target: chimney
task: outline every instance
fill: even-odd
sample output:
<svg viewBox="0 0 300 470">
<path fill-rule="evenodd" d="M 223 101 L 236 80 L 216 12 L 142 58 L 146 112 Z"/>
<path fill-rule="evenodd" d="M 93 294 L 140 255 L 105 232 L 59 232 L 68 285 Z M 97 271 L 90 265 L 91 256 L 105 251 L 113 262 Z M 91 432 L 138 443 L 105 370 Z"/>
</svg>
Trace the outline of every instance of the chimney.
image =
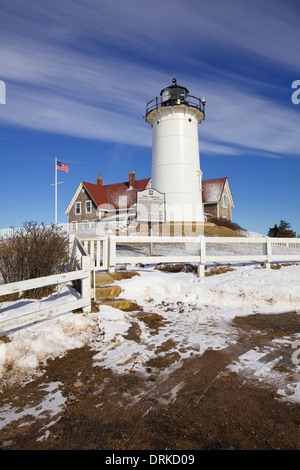
<svg viewBox="0 0 300 470">
<path fill-rule="evenodd" d="M 102 176 L 101 173 L 97 179 L 97 184 L 98 186 L 102 186 Z"/>
<path fill-rule="evenodd" d="M 135 173 L 134 171 L 130 171 L 129 174 L 129 188 L 133 188 L 135 181 Z"/>
</svg>

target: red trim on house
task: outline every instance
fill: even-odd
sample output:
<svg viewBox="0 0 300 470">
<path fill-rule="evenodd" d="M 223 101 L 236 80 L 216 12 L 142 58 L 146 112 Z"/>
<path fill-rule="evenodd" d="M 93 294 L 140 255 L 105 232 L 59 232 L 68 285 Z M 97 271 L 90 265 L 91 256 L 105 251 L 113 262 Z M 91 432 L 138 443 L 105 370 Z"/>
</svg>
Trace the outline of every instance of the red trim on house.
<svg viewBox="0 0 300 470">
<path fill-rule="evenodd" d="M 136 192 L 145 190 L 151 178 L 145 178 L 147 179 L 135 180 L 133 188 L 129 186 L 129 182 L 118 183 L 100 186 L 99 185 L 86 182 L 82 182 L 87 191 L 97 206 L 101 206 L 104 210 L 107 206 L 107 209 L 119 209 L 132 207 L 136 202 L 137 197 Z"/>
</svg>

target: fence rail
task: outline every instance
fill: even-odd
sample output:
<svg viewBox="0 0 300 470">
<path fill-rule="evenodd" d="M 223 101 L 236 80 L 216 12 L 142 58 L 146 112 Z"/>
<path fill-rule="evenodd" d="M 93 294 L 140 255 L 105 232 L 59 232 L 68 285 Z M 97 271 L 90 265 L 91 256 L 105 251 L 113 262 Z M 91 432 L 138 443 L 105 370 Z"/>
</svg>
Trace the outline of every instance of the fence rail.
<svg viewBox="0 0 300 470">
<path fill-rule="evenodd" d="M 118 236 L 110 235 L 105 237 L 86 239 L 82 242 L 90 255 L 95 269 L 102 269 L 114 272 L 118 264 L 136 264 L 140 263 L 147 264 L 170 263 L 193 263 L 198 265 L 198 275 L 203 277 L 206 265 L 217 263 L 248 263 L 253 262 L 264 263 L 267 268 L 273 262 L 300 261 L 300 239 L 260 237 L 249 238 L 239 237 L 207 237 L 203 236 L 195 237 L 131 236 Z M 125 246 L 143 246 L 143 252 L 138 250 L 129 253 Z M 173 252 L 165 253 L 163 247 L 168 244 L 173 245 Z M 191 245 L 192 249 L 186 249 L 187 245 Z"/>
<path fill-rule="evenodd" d="M 5 284 L 0 285 L 0 296 L 2 296 L 41 287 L 60 284 L 75 280 L 81 280 L 81 298 L 56 305 L 51 307 L 43 308 L 43 301 L 41 301 L 41 307 L 38 311 L 34 311 L 6 318 L 0 318 L 0 336 L 10 330 L 17 328 L 61 314 L 81 308 L 86 312 L 90 312 L 91 300 L 90 280 L 91 264 L 90 256 L 81 256 L 81 269 L 76 271 L 44 277 Z"/>
</svg>

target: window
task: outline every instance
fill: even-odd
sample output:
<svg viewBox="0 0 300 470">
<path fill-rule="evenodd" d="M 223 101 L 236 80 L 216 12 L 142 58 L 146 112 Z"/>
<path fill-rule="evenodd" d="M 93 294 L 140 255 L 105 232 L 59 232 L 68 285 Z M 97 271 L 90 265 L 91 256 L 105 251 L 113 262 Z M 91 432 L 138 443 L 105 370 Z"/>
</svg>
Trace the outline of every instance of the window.
<svg viewBox="0 0 300 470">
<path fill-rule="evenodd" d="M 227 196 L 228 195 L 224 194 L 222 196 L 222 204 L 223 208 L 227 208 L 228 207 L 227 204 Z"/>
<path fill-rule="evenodd" d="M 85 210 L 86 214 L 88 214 L 92 212 L 92 205 L 90 200 L 89 200 L 85 202 Z"/>
<path fill-rule="evenodd" d="M 76 215 L 80 215 L 81 213 L 81 202 L 76 202 L 75 205 L 75 213 Z"/>
</svg>

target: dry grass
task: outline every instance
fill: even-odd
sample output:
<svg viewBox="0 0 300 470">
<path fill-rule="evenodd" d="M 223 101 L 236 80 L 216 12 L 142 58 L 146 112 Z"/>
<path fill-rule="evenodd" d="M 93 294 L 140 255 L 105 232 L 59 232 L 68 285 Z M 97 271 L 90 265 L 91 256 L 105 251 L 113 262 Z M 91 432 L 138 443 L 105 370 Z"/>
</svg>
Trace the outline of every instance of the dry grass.
<svg viewBox="0 0 300 470">
<path fill-rule="evenodd" d="M 295 265 L 297 265 L 300 263 L 278 263 L 276 264 L 271 264 L 270 268 L 274 270 L 282 269 L 280 268 L 282 267 L 287 267 Z"/>
<path fill-rule="evenodd" d="M 210 237 L 218 236 L 221 237 L 244 237 L 241 234 L 227 227 L 214 225 L 209 224 L 205 224 L 204 229 L 204 235 Z"/>
<path fill-rule="evenodd" d="M 217 266 L 215 267 L 210 268 L 205 272 L 205 276 L 210 276 L 214 275 L 223 274 L 227 272 L 234 271 L 234 269 L 229 266 Z"/>
</svg>

